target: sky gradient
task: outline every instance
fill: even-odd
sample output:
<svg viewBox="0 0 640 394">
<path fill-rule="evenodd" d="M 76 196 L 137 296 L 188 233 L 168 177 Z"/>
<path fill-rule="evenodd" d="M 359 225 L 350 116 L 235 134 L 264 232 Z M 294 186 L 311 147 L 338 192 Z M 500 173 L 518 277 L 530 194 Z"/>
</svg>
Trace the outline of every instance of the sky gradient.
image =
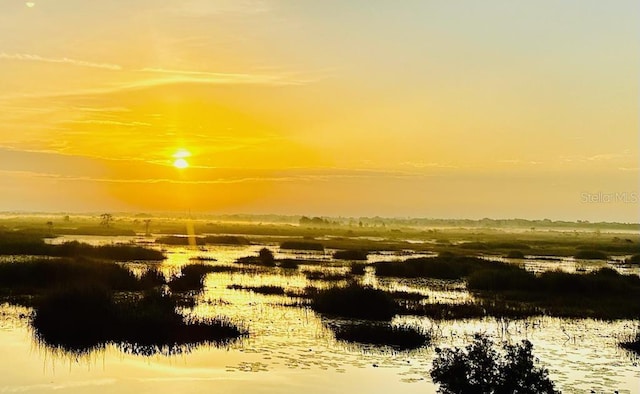
<svg viewBox="0 0 640 394">
<path fill-rule="evenodd" d="M 640 5 L 636 0 L 598 1 L 262 1 L 220 0 L 110 1 L 46 0 L 29 2 L 4 0 L 0 4 L 0 211 L 172 211 L 401 216 L 472 218 L 543 218 L 640 222 L 639 135 Z M 181 154 L 190 166 L 179 170 L 173 164 Z"/>
</svg>

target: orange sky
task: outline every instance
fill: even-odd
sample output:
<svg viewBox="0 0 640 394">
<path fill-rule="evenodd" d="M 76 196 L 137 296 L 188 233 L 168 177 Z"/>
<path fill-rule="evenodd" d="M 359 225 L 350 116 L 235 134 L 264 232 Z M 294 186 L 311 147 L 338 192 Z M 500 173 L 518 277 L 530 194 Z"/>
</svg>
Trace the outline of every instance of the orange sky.
<svg viewBox="0 0 640 394">
<path fill-rule="evenodd" d="M 508 217 L 640 221 L 638 91 L 640 6 L 636 1 L 596 2 L 572 1 L 475 2 L 387 1 L 273 1 L 193 0 L 88 2 L 75 0 L 5 1 L 0 6 L 0 210 L 60 211 L 153 210 L 311 214 L 452 217 Z M 178 151 L 188 152 L 188 168 L 178 169 L 173 166 Z"/>
</svg>

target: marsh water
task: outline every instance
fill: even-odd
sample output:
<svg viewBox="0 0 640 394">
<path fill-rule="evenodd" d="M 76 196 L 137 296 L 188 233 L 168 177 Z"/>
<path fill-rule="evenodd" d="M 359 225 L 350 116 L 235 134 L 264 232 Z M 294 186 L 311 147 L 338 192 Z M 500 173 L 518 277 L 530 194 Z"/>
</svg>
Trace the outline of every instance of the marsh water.
<svg viewBox="0 0 640 394">
<path fill-rule="evenodd" d="M 331 251 L 298 253 L 279 251 L 277 245 L 245 246 L 210 246 L 203 248 L 164 246 L 168 259 L 160 263 L 122 262 L 135 271 L 152 264 L 170 276 L 195 257 L 209 259 L 208 264 L 232 265 L 237 258 L 256 254 L 259 249 L 266 246 L 275 251 L 278 258 L 289 257 L 310 260 L 297 270 L 274 269 L 244 273 L 212 273 L 207 276 L 205 291 L 198 296 L 196 306 L 182 312 L 200 317 L 224 316 L 248 329 L 250 336 L 222 348 L 207 345 L 189 349 L 172 349 L 163 353 L 141 354 L 112 345 L 80 356 L 51 349 L 35 341 L 29 325 L 30 309 L 5 305 L 0 308 L 0 348 L 4 354 L 0 361 L 0 393 L 41 393 L 54 391 L 112 393 L 227 392 L 334 393 L 355 392 L 380 393 L 384 392 L 423 393 L 435 392 L 437 388 L 431 381 L 429 374 L 436 347 L 465 346 L 474 334 L 482 331 L 496 342 L 529 339 L 534 345 L 534 353 L 547 368 L 558 389 L 566 393 L 601 392 L 640 393 L 640 360 L 630 352 L 620 349 L 617 343 L 635 332 L 638 323 L 630 320 L 608 321 L 538 317 L 521 320 L 481 319 L 437 321 L 424 317 L 395 317 L 393 324 L 405 323 L 432 332 L 433 338 L 431 345 L 412 351 L 396 351 L 390 348 L 357 345 L 337 341 L 326 325 L 342 322 L 324 317 L 307 308 L 291 305 L 294 300 L 286 296 L 264 295 L 227 288 L 231 283 L 247 286 L 275 285 L 290 289 L 302 289 L 310 284 L 320 287 L 327 283 L 308 280 L 302 272 L 316 270 L 346 272 L 349 267 L 331 260 Z M 419 292 L 429 296 L 427 302 L 448 301 L 463 301 L 472 297 L 461 282 L 423 279 L 378 278 L 368 269 L 362 281 L 381 288 Z M 526 259 L 525 268 L 536 271 L 552 269 L 588 271 L 607 265 L 626 273 L 639 274 L 638 268 L 623 267 L 615 261 L 586 262 L 568 258 L 552 260 Z M 65 236 L 50 242 L 77 240 L 95 245 L 116 242 L 144 242 L 145 238 L 119 237 Z M 418 255 L 408 251 L 371 254 L 368 261 L 404 259 Z"/>
</svg>

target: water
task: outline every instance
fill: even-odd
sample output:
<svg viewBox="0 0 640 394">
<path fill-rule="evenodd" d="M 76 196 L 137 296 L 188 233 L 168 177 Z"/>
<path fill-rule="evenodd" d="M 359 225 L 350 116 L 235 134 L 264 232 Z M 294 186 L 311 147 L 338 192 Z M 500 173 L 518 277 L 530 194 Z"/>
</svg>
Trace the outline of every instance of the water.
<svg viewBox="0 0 640 394">
<path fill-rule="evenodd" d="M 202 346 L 182 354 L 142 356 L 125 353 L 113 346 L 79 357 L 54 351 L 35 342 L 29 327 L 30 309 L 4 305 L 0 310 L 0 372 L 0 393 L 44 393 L 60 390 L 65 392 L 128 393 L 209 392 L 213 389 L 222 392 L 337 393 L 352 392 L 385 393 L 391 392 L 416 393 L 433 393 L 437 389 L 430 380 L 429 374 L 436 347 L 463 346 L 470 342 L 474 333 L 483 332 L 496 342 L 529 339 L 534 345 L 534 353 L 549 370 L 551 378 L 564 393 L 605 392 L 635 393 L 640 391 L 640 369 L 638 358 L 616 346 L 620 339 L 633 333 L 638 322 L 626 320 L 609 322 L 587 319 L 536 318 L 517 321 L 505 321 L 492 318 L 438 322 L 422 317 L 397 317 L 392 324 L 405 323 L 434 332 L 433 345 L 407 353 L 337 342 L 326 325 L 329 320 L 305 308 L 282 306 L 293 300 L 283 296 L 268 296 L 226 288 L 232 283 L 248 286 L 275 285 L 300 290 L 311 283 L 299 272 L 290 273 L 277 269 L 270 272 L 257 274 L 215 273 L 206 276 L 206 290 L 198 298 L 197 306 L 188 312 L 196 316 L 226 316 L 250 330 L 250 336 L 225 348 Z M 368 271 L 364 281 L 383 288 L 420 292 L 437 301 L 462 301 L 471 297 L 460 281 L 377 278 Z M 214 264 L 231 264 L 239 257 L 255 254 L 263 245 L 245 246 L 211 246 L 203 250 L 193 250 L 186 247 L 166 247 L 168 259 L 161 263 L 151 263 L 170 275 L 199 255 L 217 259 Z M 299 271 L 318 269 L 317 260 L 330 260 L 330 253 L 277 253 L 276 257 L 302 257 L 313 261 L 300 266 Z M 113 237 L 73 237 L 94 244 L 112 243 Z M 546 263 L 553 267 L 567 263 L 563 260 L 551 262 L 539 260 L 536 270 Z M 385 258 L 406 259 L 406 254 L 389 253 Z M 139 271 L 149 263 L 125 263 Z M 335 266 L 333 270 L 346 272 L 347 267 Z M 122 241 L 136 241 L 133 236 Z"/>
</svg>

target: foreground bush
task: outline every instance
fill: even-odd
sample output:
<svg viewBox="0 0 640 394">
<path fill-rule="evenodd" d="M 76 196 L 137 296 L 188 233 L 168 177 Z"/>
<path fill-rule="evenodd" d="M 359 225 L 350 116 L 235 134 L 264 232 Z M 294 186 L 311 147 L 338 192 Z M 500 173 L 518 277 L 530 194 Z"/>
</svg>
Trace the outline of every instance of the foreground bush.
<svg viewBox="0 0 640 394">
<path fill-rule="evenodd" d="M 554 389 L 554 383 L 548 378 L 548 369 L 535 366 L 532 350 L 533 346 L 529 341 L 525 340 L 519 345 L 504 345 L 505 354 L 501 356 L 493 347 L 493 342 L 484 336 L 476 335 L 473 343 L 467 346 L 465 350 L 457 349 L 436 349 L 437 355 L 433 362 L 433 368 L 430 374 L 435 384 L 440 384 L 439 392 L 446 394 L 477 393 L 517 393 L 521 394 L 560 393 Z"/>
<path fill-rule="evenodd" d="M 312 308 L 318 312 L 346 317 L 376 320 L 390 320 L 397 312 L 398 306 L 393 297 L 384 291 L 367 286 L 353 283 L 345 287 L 331 287 L 327 289 L 318 291 L 312 298 Z"/>
</svg>

